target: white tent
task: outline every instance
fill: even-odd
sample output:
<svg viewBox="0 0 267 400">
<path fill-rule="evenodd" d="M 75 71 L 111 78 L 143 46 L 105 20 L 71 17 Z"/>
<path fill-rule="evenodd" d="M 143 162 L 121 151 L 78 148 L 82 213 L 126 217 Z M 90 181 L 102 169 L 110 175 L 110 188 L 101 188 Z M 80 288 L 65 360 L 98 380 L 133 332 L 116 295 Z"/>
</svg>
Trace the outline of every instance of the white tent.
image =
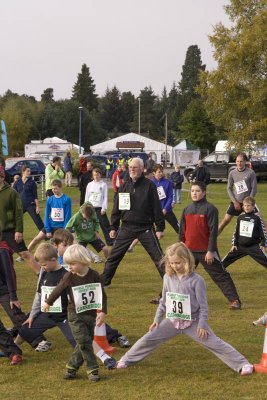
<svg viewBox="0 0 267 400">
<path fill-rule="evenodd" d="M 165 144 L 146 137 L 135 133 L 130 133 L 123 135 L 92 146 L 90 148 L 93 153 L 103 153 L 107 151 L 114 151 L 118 150 L 116 146 L 117 142 L 144 142 L 144 152 L 148 153 L 152 153 L 153 159 L 158 163 L 159 163 L 165 160 L 166 145 Z M 173 154 L 172 150 L 172 146 L 167 146 L 167 159 L 168 163 L 173 163 L 172 158 Z"/>
<path fill-rule="evenodd" d="M 186 140 L 182 140 L 181 142 L 176 145 L 173 149 L 173 162 L 174 164 L 178 164 L 182 166 L 192 165 L 196 164 L 199 159 L 200 155 L 200 150 L 196 149 L 192 149 L 192 144 L 188 149 L 188 144 Z"/>
</svg>

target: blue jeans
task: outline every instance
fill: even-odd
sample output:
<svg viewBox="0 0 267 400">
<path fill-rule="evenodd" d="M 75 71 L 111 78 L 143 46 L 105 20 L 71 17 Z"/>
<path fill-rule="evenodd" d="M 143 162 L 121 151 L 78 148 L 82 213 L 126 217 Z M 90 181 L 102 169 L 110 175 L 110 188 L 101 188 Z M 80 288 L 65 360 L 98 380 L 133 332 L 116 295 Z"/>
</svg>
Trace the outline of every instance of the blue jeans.
<svg viewBox="0 0 267 400">
<path fill-rule="evenodd" d="M 173 203 L 177 203 L 180 204 L 181 202 L 181 189 L 173 189 Z"/>
</svg>

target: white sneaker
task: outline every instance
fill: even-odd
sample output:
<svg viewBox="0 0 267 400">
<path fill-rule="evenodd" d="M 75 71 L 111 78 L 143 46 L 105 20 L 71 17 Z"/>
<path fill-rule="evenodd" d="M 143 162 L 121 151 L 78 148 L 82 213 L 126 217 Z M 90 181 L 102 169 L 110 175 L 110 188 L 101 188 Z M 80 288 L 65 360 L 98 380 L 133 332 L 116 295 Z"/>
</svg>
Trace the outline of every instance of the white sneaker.
<svg viewBox="0 0 267 400">
<path fill-rule="evenodd" d="M 250 375 L 254 372 L 254 368 L 253 365 L 249 364 L 245 364 L 242 368 L 240 372 L 240 375 L 243 376 Z"/>
<path fill-rule="evenodd" d="M 122 361 L 118 361 L 117 365 L 116 366 L 117 369 L 123 369 L 128 368 L 128 367 L 127 363 L 126 363 Z"/>
<path fill-rule="evenodd" d="M 253 321 L 253 325 L 256 326 L 265 326 L 267 321 L 267 312 L 265 313 L 260 317 L 259 318 L 258 320 Z"/>
<path fill-rule="evenodd" d="M 94 259 L 94 263 L 102 263 L 103 262 L 101 258 L 98 256 L 97 255 Z"/>
<path fill-rule="evenodd" d="M 16 262 L 24 262 L 25 261 L 22 257 L 18 257 L 16 260 Z"/>
<path fill-rule="evenodd" d="M 52 347 L 52 343 L 48 341 L 42 340 L 44 341 L 41 341 L 35 349 L 35 351 L 42 352 L 46 352 Z"/>
</svg>

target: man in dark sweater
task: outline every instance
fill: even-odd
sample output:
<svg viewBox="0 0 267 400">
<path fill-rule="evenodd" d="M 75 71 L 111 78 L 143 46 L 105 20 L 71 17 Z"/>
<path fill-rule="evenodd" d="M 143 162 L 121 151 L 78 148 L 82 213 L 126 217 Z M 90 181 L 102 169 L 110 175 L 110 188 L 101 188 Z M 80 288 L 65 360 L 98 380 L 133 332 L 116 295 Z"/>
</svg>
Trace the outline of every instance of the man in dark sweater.
<svg viewBox="0 0 267 400">
<path fill-rule="evenodd" d="M 106 286 L 110 285 L 118 266 L 134 239 L 138 239 L 150 256 L 162 278 L 164 274 L 164 268 L 160 262 L 163 256 L 159 241 L 163 234 L 165 227 L 164 217 L 161 208 L 156 187 L 153 182 L 145 178 L 143 174 L 144 166 L 142 159 L 138 158 L 133 158 L 129 166 L 130 176 L 130 180 L 126 182 L 119 188 L 118 195 L 114 201 L 114 205 L 111 217 L 111 226 L 110 237 L 116 239 L 106 262 L 104 270 L 102 274 L 103 281 Z M 155 223 L 156 231 L 154 228 Z"/>
<path fill-rule="evenodd" d="M 236 288 L 229 273 L 224 269 L 218 253 L 217 245 L 218 223 L 218 212 L 217 208 L 206 200 L 206 185 L 202 182 L 193 182 L 191 188 L 191 196 L 193 203 L 185 208 L 183 211 L 180 224 L 180 239 L 192 252 L 195 258 L 196 265 L 200 262 L 213 281 L 221 290 L 224 295 L 230 302 L 229 309 L 240 309 L 241 305 Z"/>
</svg>

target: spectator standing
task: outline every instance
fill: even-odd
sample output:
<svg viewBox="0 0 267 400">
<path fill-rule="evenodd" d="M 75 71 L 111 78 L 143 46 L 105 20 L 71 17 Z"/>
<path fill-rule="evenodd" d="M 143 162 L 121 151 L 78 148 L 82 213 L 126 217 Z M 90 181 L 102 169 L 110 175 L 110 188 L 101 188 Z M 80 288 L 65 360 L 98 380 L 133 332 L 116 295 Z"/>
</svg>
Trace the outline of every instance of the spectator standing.
<svg viewBox="0 0 267 400">
<path fill-rule="evenodd" d="M 148 158 L 145 163 L 145 168 L 146 172 L 148 170 L 153 170 L 156 163 L 153 159 L 152 156 L 151 152 L 150 154 L 149 152 Z"/>
<path fill-rule="evenodd" d="M 122 165 L 119 164 L 116 169 L 112 176 L 112 185 L 114 192 L 114 200 L 116 196 L 117 194 L 119 189 L 123 183 L 122 177 L 123 175 L 123 169 Z"/>
<path fill-rule="evenodd" d="M 114 166 L 114 162 L 111 156 L 107 158 L 106 163 L 106 179 L 107 179 L 111 180 L 113 172 Z"/>
<path fill-rule="evenodd" d="M 69 152 L 67 152 L 66 156 L 64 159 L 64 163 L 65 181 L 65 185 L 71 187 L 72 185 L 72 179 L 73 167 L 71 157 L 71 153 Z"/>
<path fill-rule="evenodd" d="M 45 171 L 45 182 L 46 196 L 49 197 L 53 196 L 52 185 L 52 181 L 56 180 L 56 179 L 60 180 L 64 178 L 64 173 L 61 167 L 61 158 L 57 156 L 55 156 L 52 161 L 52 163 L 47 165 Z"/>
<path fill-rule="evenodd" d="M 180 170 L 180 165 L 176 164 L 178 165 L 175 165 L 175 171 L 171 173 L 170 178 L 171 183 L 172 181 L 173 187 L 173 204 L 178 203 L 176 204 L 181 204 L 181 194 L 182 184 L 184 180 L 184 177 Z"/>
<path fill-rule="evenodd" d="M 195 169 L 192 173 L 191 176 L 190 181 L 193 181 L 202 182 L 206 185 L 208 185 L 210 182 L 210 173 L 207 166 L 204 165 L 202 160 L 199 160 Z"/>
</svg>

